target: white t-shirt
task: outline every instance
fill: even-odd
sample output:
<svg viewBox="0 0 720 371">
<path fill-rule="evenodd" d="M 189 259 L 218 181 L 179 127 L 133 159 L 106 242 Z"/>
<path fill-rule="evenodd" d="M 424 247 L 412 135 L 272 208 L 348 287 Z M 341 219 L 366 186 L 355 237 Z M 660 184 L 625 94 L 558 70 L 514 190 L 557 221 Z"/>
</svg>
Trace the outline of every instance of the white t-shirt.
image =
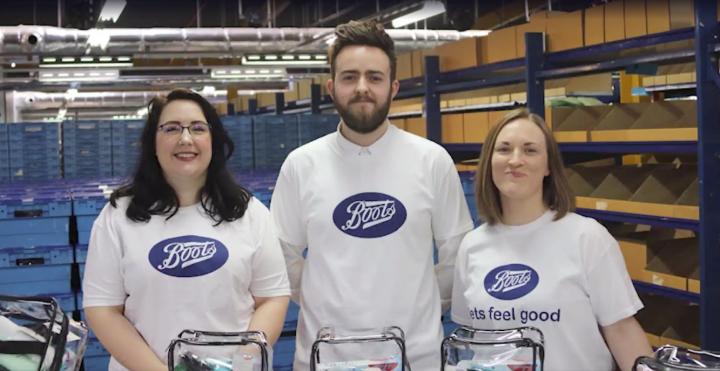
<svg viewBox="0 0 720 371">
<path fill-rule="evenodd" d="M 293 151 L 282 166 L 272 199 L 271 209 L 283 247 L 293 290 L 300 284 L 300 314 L 298 324 L 294 371 L 308 370 L 311 346 L 319 329 L 325 325 L 348 331 L 396 325 L 404 330 L 409 361 L 414 371 L 439 370 L 439 348 L 442 337 L 440 293 L 439 286 L 447 290 L 445 296 L 449 302 L 454 260 L 461 237 L 473 227 L 457 172 L 449 155 L 439 145 L 389 125 L 387 132 L 370 147 L 358 147 L 336 131 Z M 433 266 L 433 238 L 438 241 L 456 241 L 452 243 L 439 243 L 439 268 Z M 304 262 L 300 255 L 304 246 L 309 247 Z M 298 268 L 302 270 L 301 277 L 293 273 Z"/>
<path fill-rule="evenodd" d="M 545 369 L 549 371 L 562 370 L 614 370 L 614 361 L 598 326 L 607 326 L 634 315 L 642 306 L 630 279 L 617 243 L 604 227 L 592 219 L 571 213 L 554 222 L 555 211 L 548 211 L 533 222 L 522 226 L 483 225 L 466 235 L 458 252 L 452 302 L 452 320 L 458 323 L 480 329 L 495 329 L 532 326 L 543 331 L 545 343 Z"/>
<path fill-rule="evenodd" d="M 253 297 L 272 297 L 289 295 L 289 286 L 283 257 L 267 208 L 256 199 L 252 198 L 243 217 L 233 222 L 224 222 L 217 226 L 199 204 L 180 208 L 172 218 L 155 215 L 146 223 L 133 222 L 125 216 L 130 197 L 118 199 L 118 208 L 106 205 L 93 225 L 83 281 L 84 307 L 124 305 L 124 314 L 161 360 L 165 363 L 168 344 L 184 329 L 192 329 L 214 331 L 246 331 L 255 308 Z M 113 357 L 108 370 L 126 370 Z"/>
</svg>

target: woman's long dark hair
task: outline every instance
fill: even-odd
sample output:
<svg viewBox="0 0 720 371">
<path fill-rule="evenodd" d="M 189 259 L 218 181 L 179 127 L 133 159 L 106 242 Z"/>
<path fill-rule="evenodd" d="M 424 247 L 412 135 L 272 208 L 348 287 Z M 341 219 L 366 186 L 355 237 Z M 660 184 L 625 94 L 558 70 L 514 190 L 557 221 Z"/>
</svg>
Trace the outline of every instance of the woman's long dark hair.
<svg viewBox="0 0 720 371">
<path fill-rule="evenodd" d="M 129 184 L 124 185 L 113 192 L 110 197 L 110 202 L 113 207 L 117 207 L 116 200 L 121 197 L 130 196 L 131 200 L 126 212 L 128 218 L 136 222 L 148 222 L 152 215 L 167 215 L 167 220 L 177 213 L 179 206 L 179 200 L 174 190 L 165 179 L 156 155 L 156 136 L 160 115 L 168 103 L 177 100 L 188 100 L 196 103 L 200 106 L 209 125 L 212 143 L 212 155 L 207 172 L 206 182 L 200 191 L 201 204 L 206 213 L 219 224 L 224 221 L 229 222 L 240 218 L 245 214 L 252 193 L 236 183 L 232 175 L 226 168 L 226 161 L 233 154 L 234 146 L 213 106 L 202 96 L 188 89 L 175 89 L 165 97 L 155 97 L 148 104 L 148 117 L 142 133 L 141 144 L 141 154 L 133 177 Z"/>
</svg>

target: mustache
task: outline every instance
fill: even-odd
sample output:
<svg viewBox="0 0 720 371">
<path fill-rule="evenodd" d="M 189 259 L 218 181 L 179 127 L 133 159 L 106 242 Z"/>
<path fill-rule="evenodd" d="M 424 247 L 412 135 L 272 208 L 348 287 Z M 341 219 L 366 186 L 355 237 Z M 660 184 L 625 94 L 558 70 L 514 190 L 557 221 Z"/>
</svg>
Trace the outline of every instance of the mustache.
<svg viewBox="0 0 720 371">
<path fill-rule="evenodd" d="M 375 103 L 375 100 L 372 99 L 368 97 L 358 96 L 357 96 L 353 98 L 348 102 L 351 103 L 366 102 Z"/>
</svg>

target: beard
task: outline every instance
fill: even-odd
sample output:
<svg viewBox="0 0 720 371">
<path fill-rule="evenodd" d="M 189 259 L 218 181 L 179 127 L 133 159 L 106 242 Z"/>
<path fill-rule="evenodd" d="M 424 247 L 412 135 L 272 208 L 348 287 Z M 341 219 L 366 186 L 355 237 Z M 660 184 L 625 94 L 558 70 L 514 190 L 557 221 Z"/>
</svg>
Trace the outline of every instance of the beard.
<svg viewBox="0 0 720 371">
<path fill-rule="evenodd" d="M 377 129 L 386 119 L 390 108 L 391 97 L 389 94 L 387 100 L 382 104 L 378 106 L 376 101 L 371 101 L 377 105 L 374 109 L 367 113 L 360 110 L 353 110 L 350 106 L 356 102 L 369 101 L 371 98 L 354 97 L 349 101 L 347 105 L 343 105 L 336 100 L 333 101 L 335 107 L 343 122 L 353 131 L 364 134 L 370 133 Z"/>
</svg>

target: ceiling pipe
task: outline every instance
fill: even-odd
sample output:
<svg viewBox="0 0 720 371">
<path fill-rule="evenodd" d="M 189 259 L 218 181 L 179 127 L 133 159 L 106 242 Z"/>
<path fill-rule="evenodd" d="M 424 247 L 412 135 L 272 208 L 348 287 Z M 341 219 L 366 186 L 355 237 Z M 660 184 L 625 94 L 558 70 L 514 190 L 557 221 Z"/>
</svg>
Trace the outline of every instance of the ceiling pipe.
<svg viewBox="0 0 720 371">
<path fill-rule="evenodd" d="M 334 28 L 190 28 L 100 29 L 81 30 L 43 26 L 14 26 L 0 28 L 0 55 L 82 56 L 87 55 L 132 55 L 136 53 L 158 54 L 173 53 L 219 53 L 233 55 L 240 55 L 250 52 L 280 52 L 293 49 L 298 52 L 311 52 L 324 53 L 327 49 L 323 36 L 334 33 Z M 485 36 L 487 31 L 424 30 L 388 29 L 388 34 L 395 40 L 396 50 L 402 51 L 431 48 L 443 43 L 471 37 Z M 298 44 L 303 45 L 298 49 Z"/>
<path fill-rule="evenodd" d="M 132 107 L 145 106 L 154 96 L 168 94 L 170 90 L 164 91 L 140 91 L 118 92 L 80 92 L 73 94 L 71 99 L 67 93 L 20 92 L 14 92 L 15 108 L 22 110 L 31 109 L 33 110 L 65 107 L 69 109 L 95 107 Z M 202 95 L 212 103 L 219 103 L 227 101 L 227 90 L 217 90 L 211 93 L 202 93 Z"/>
</svg>

